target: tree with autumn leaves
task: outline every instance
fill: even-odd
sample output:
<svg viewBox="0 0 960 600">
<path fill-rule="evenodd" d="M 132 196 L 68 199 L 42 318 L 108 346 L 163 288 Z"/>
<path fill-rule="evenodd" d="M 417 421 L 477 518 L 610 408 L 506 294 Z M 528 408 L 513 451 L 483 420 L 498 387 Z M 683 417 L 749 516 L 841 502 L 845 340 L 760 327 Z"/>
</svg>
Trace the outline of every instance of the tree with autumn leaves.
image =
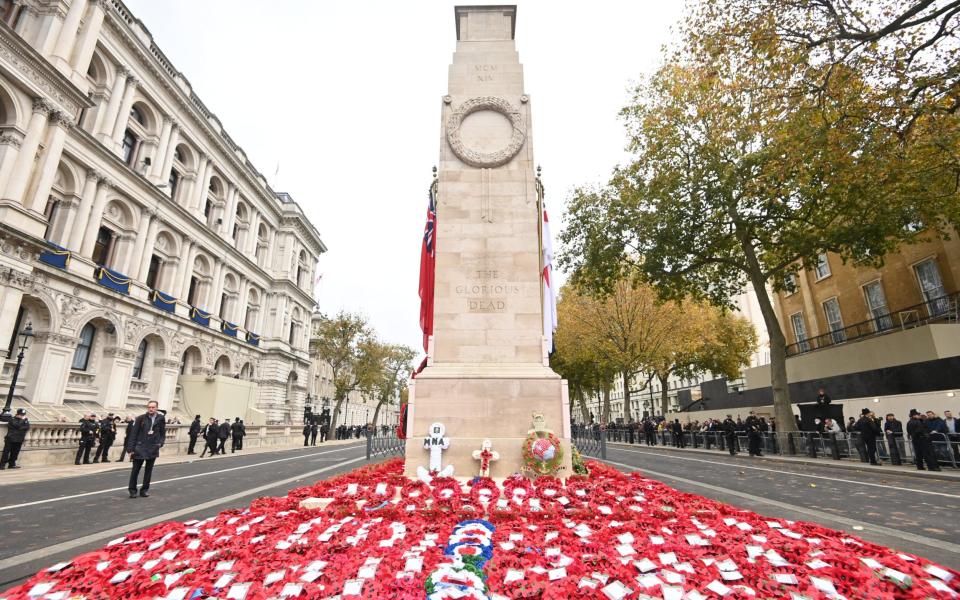
<svg viewBox="0 0 960 600">
<path fill-rule="evenodd" d="M 624 279 L 651 284 L 660 297 L 684 302 L 689 296 L 723 306 L 751 283 L 770 337 L 772 388 L 776 421 L 787 431 L 794 427 L 786 370 L 786 340 L 768 290 L 782 289 L 789 274 L 814 265 L 821 253 L 834 252 L 843 260 L 880 266 L 886 254 L 931 235 L 950 235 L 960 220 L 960 126 L 960 60 L 954 46 L 960 3 L 939 1 L 716 0 L 691 7 L 679 30 L 680 42 L 665 50 L 661 67 L 637 86 L 629 105 L 621 111 L 629 133 L 630 162 L 615 169 L 610 181 L 601 187 L 577 189 L 568 204 L 560 264 L 573 272 L 573 283 L 596 292 L 613 293 Z"/>
<path fill-rule="evenodd" d="M 632 417 L 630 396 L 632 383 L 639 377 L 645 388 L 655 376 L 663 383 L 661 414 L 667 413 L 667 380 L 671 374 L 686 376 L 709 372 L 715 375 L 736 378 L 756 346 L 756 333 L 748 321 L 726 310 L 689 298 L 678 301 L 661 299 L 651 286 L 621 278 L 608 294 L 592 295 L 587 290 L 571 285 L 562 288 L 558 305 L 558 330 L 555 338 L 556 352 L 551 362 L 554 369 L 568 380 L 573 400 L 579 403 L 583 414 L 590 414 L 585 399 L 599 393 L 604 399 L 600 422 L 609 422 L 610 388 L 616 379 L 622 380 L 624 392 L 624 419 L 629 422 Z"/>
</svg>

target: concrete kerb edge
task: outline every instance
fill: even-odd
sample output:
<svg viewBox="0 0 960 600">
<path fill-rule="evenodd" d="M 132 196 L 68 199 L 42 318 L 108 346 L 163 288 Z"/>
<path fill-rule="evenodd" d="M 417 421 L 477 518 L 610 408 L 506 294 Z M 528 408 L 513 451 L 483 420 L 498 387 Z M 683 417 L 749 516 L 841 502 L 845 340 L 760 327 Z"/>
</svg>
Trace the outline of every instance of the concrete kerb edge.
<svg viewBox="0 0 960 600">
<path fill-rule="evenodd" d="M 960 472 L 955 474 L 948 472 L 935 472 L 904 469 L 889 471 L 882 467 L 871 469 L 863 464 L 840 461 L 814 460 L 765 455 L 760 457 L 746 458 L 741 454 L 729 457 L 739 460 L 774 462 L 784 464 L 794 464 L 825 467 L 851 471 L 886 473 L 894 473 L 898 475 L 923 479 L 955 482 L 960 482 Z M 697 449 L 679 449 L 671 447 L 658 445 L 650 448 L 660 450 L 665 450 L 678 453 L 688 453 L 725 458 L 730 455 L 722 453 Z M 606 442 L 611 447 L 621 447 L 629 449 L 642 448 L 647 448 L 647 446 L 633 445 L 620 442 Z"/>
</svg>

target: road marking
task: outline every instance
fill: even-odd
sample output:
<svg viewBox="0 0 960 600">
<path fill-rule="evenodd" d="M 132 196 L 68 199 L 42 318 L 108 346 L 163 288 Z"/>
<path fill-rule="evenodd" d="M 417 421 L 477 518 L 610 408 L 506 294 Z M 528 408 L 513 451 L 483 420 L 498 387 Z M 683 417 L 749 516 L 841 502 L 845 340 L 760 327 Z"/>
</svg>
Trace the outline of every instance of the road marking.
<svg viewBox="0 0 960 600">
<path fill-rule="evenodd" d="M 833 477 L 813 475 L 781 470 L 759 467 L 686 457 L 654 452 L 613 448 L 613 450 L 644 455 L 661 456 L 681 460 L 706 463 L 713 465 L 721 465 L 745 469 L 784 474 L 802 477 L 854 484 L 931 495 L 943 496 L 950 498 L 960 499 L 960 495 L 881 484 L 837 478 Z"/>
<path fill-rule="evenodd" d="M 937 539 L 927 538 L 905 531 L 886 527 L 831 514 L 813 509 L 801 507 L 766 498 L 668 474 L 649 470 L 619 462 L 604 460 L 605 463 L 630 469 L 669 479 L 690 485 L 698 486 L 709 490 L 767 504 L 807 515 L 819 521 L 834 521 L 852 527 L 859 527 L 889 536 L 905 539 L 919 544 L 939 549 L 944 549 L 955 554 L 960 554 L 960 545 Z M 862 535 L 858 532 L 854 535 Z"/>
<path fill-rule="evenodd" d="M 245 469 L 288 461 L 314 457 L 319 455 L 361 448 L 363 446 L 350 445 L 336 449 L 273 460 L 247 465 L 228 468 L 150 482 L 152 487 L 157 484 L 179 481 L 199 477 Z M 41 500 L 6 506 L 0 506 L 0 513 L 10 510 L 43 504 L 79 498 L 124 490 L 129 490 L 126 486 L 101 490 Z M 188 463 L 169 463 L 172 464 L 193 464 L 194 460 Z"/>
<path fill-rule="evenodd" d="M 342 461 L 336 464 L 247 490 L 200 504 L 135 522 L 37 550 L 21 554 L 9 559 L 0 560 L 0 571 L 19 566 L 36 560 L 45 558 L 105 539 L 114 538 L 159 523 L 195 513 L 281 486 L 318 475 L 345 465 L 366 460 L 366 455 Z"/>
</svg>

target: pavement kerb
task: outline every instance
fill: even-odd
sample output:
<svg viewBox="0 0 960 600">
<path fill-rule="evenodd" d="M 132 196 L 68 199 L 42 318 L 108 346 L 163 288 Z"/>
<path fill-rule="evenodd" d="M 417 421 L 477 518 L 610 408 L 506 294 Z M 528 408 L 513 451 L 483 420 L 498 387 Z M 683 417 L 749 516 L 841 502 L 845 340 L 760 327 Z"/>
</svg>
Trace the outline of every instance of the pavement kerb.
<svg viewBox="0 0 960 600">
<path fill-rule="evenodd" d="M 772 462 L 784 464 L 794 464 L 832 468 L 842 470 L 866 472 L 875 472 L 883 474 L 893 474 L 924 479 L 960 482 L 960 471 L 954 473 L 950 471 L 932 472 L 913 469 L 899 468 L 886 465 L 876 467 L 872 467 L 864 463 L 845 461 L 821 460 L 765 455 L 761 457 L 750 457 L 739 454 L 730 457 L 730 453 L 688 448 L 681 449 L 670 446 L 659 445 L 650 447 L 645 445 L 616 442 L 607 442 L 607 446 L 637 449 L 664 450 L 680 454 L 686 453 L 725 458 L 729 458 L 746 462 Z"/>
<path fill-rule="evenodd" d="M 0 488 L 6 485 L 40 482 L 65 477 L 72 477 L 125 469 L 130 470 L 131 464 L 129 458 L 123 462 L 115 461 L 107 463 L 95 463 L 87 465 L 62 464 L 47 465 L 0 471 Z M 205 457 L 202 461 L 219 460 L 231 457 L 255 455 L 306 448 L 316 448 L 364 442 L 365 438 L 352 438 L 348 440 L 329 440 L 316 446 L 303 446 L 302 443 L 253 448 L 235 453 L 230 453 Z M 155 464 L 161 465 L 185 463 L 200 460 L 200 453 L 195 455 L 179 454 L 160 457 Z"/>
</svg>

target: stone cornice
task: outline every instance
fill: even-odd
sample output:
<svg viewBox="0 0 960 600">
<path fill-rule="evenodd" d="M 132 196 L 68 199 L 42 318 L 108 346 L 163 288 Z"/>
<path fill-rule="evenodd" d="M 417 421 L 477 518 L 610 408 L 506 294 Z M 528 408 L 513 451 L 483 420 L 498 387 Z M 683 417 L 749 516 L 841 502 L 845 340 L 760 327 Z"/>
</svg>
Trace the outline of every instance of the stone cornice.
<svg viewBox="0 0 960 600">
<path fill-rule="evenodd" d="M 0 59 L 17 71 L 36 92 L 57 104 L 58 108 L 72 116 L 76 116 L 81 108 L 94 106 L 92 101 L 7 25 L 0 21 Z"/>
<path fill-rule="evenodd" d="M 304 215 L 298 213 L 291 215 L 285 214 L 280 221 L 280 229 L 294 230 L 298 233 L 300 238 L 307 244 L 317 257 L 327 251 L 327 247 L 323 243 L 315 227 L 308 221 Z"/>
</svg>

